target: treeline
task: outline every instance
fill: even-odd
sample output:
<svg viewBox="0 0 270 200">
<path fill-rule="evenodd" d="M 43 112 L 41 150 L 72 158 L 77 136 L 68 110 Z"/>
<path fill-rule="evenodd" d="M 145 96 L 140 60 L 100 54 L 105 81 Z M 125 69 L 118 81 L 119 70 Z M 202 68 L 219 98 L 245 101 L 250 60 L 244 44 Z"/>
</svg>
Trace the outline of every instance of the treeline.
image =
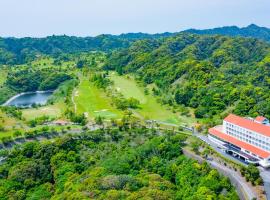
<svg viewBox="0 0 270 200">
<path fill-rule="evenodd" d="M 59 84 L 72 78 L 71 76 L 63 72 L 55 70 L 55 69 L 46 68 L 44 69 L 24 69 L 12 70 L 8 72 L 7 80 L 6 80 L 5 84 L 9 87 L 18 92 L 24 92 L 40 90 L 52 90 L 57 88 Z"/>
<path fill-rule="evenodd" d="M 0 87 L 0 104 L 4 103 L 6 100 L 18 93 L 25 92 L 30 92 L 40 90 L 53 90 L 57 88 L 60 84 L 73 78 L 73 76 L 65 72 L 59 71 L 55 69 L 51 68 L 36 69 L 28 68 L 17 68 L 19 69 L 14 69 L 9 71 L 7 77 L 7 78 L 3 86 Z"/>
<path fill-rule="evenodd" d="M 254 24 L 252 24 L 246 27 L 240 28 L 236 26 L 229 26 L 218 28 L 209 29 L 203 30 L 190 29 L 185 31 L 186 32 L 200 34 L 207 35 L 205 34 L 211 35 L 215 34 L 224 35 L 233 36 L 250 37 L 259 39 L 264 40 L 270 42 L 270 29 L 265 27 L 260 27 Z"/>
<path fill-rule="evenodd" d="M 5 64 L 10 65 L 26 63 L 35 59 L 39 56 L 42 55 L 58 56 L 62 54 L 76 53 L 92 51 L 102 51 L 107 52 L 118 49 L 125 48 L 129 47 L 131 43 L 138 40 L 148 38 L 155 38 L 166 37 L 172 34 L 167 33 L 161 34 L 154 34 L 154 35 L 138 33 L 132 33 L 130 34 L 123 34 L 119 36 L 107 35 L 102 35 L 95 37 L 83 37 L 65 36 L 67 35 L 59 36 L 51 36 L 44 38 L 4 38 L 0 38 L 0 64 Z"/>
<path fill-rule="evenodd" d="M 47 142 L 41 143 L 35 142 L 27 143 L 20 147 L 12 150 L 8 155 L 5 162 L 0 167 L 0 198 L 3 199 L 158 199 L 162 200 L 173 199 L 226 199 L 235 200 L 239 199 L 234 189 L 227 178 L 219 175 L 217 171 L 210 168 L 206 163 L 200 164 L 192 160 L 186 158 L 182 153 L 181 149 L 184 144 L 185 136 L 170 132 L 163 135 L 157 134 L 155 130 L 147 129 L 143 127 L 131 128 L 131 129 L 126 126 L 125 129 L 112 128 L 108 128 L 92 132 L 86 132 L 81 134 L 66 136 L 58 139 L 53 142 Z"/>
<path fill-rule="evenodd" d="M 163 39 L 147 40 L 137 41 L 127 50 L 113 52 L 109 56 L 108 62 L 103 68 L 107 70 L 116 70 L 119 74 L 128 73 L 134 73 L 138 79 L 146 85 L 150 84 L 154 85 L 153 93 L 161 98 L 162 103 L 169 104 L 174 106 L 181 105 L 194 108 L 196 117 L 199 118 L 212 118 L 221 114 L 226 115 L 223 111 L 234 112 L 240 115 L 247 115 L 252 116 L 263 115 L 270 118 L 270 107 L 268 103 L 270 100 L 270 76 L 269 72 L 270 60 L 270 45 L 261 41 L 255 39 L 239 38 L 240 37 L 233 38 L 221 36 L 202 36 L 185 33 L 176 36 Z"/>
<path fill-rule="evenodd" d="M 104 89 L 107 93 L 112 99 L 113 105 L 118 109 L 123 110 L 132 109 L 136 109 L 140 107 L 140 101 L 132 97 L 130 98 L 126 98 L 119 92 L 115 90 L 113 90 L 111 86 L 114 84 L 113 81 L 110 80 L 108 76 L 110 74 L 106 73 L 95 73 L 91 76 L 90 81 L 92 82 L 99 88 Z"/>
</svg>

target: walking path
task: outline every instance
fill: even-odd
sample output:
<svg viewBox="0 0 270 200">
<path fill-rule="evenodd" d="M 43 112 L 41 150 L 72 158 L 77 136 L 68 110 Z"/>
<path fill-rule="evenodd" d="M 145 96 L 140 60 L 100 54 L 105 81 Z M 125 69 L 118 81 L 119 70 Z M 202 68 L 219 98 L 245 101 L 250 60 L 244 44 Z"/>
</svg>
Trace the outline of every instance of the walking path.
<svg viewBox="0 0 270 200">
<path fill-rule="evenodd" d="M 79 96 L 79 92 L 78 92 L 77 88 L 77 87 L 73 89 L 75 90 L 73 90 L 71 99 L 74 106 L 74 111 L 76 115 L 77 109 L 77 105 L 74 99 L 76 96 Z M 78 85 L 82 84 L 81 83 L 82 76 L 80 72 L 78 72 L 78 75 L 77 75 L 79 79 L 79 84 Z"/>
<path fill-rule="evenodd" d="M 74 97 L 77 96 L 78 96 L 78 92 L 76 88 L 75 88 L 72 93 L 72 99 L 71 97 L 72 101 L 72 102 L 74 106 L 74 111 L 76 114 L 77 110 L 77 104 L 75 102 Z"/>
</svg>

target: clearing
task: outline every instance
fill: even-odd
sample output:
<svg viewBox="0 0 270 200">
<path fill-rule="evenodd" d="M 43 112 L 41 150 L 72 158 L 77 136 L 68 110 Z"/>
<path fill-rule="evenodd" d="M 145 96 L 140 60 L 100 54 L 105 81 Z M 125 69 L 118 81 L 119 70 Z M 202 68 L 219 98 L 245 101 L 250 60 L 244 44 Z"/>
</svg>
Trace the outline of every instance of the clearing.
<svg viewBox="0 0 270 200">
<path fill-rule="evenodd" d="M 61 115 L 64 111 L 64 107 L 65 107 L 64 103 L 60 103 L 60 102 L 53 105 L 50 105 L 37 108 L 33 108 L 25 109 L 22 110 L 23 116 L 26 120 L 27 121 L 44 116 L 47 116 L 53 118 L 57 118 L 61 117 Z"/>
<path fill-rule="evenodd" d="M 134 79 L 131 75 L 122 76 L 118 75 L 115 73 L 111 73 L 110 75 L 110 79 L 114 82 L 114 86 L 116 90 L 123 94 L 126 97 L 124 98 L 128 98 L 132 97 L 137 99 L 141 102 L 140 109 L 136 109 L 134 112 L 135 115 L 143 117 L 145 119 L 157 120 L 157 121 L 179 125 L 180 124 L 185 124 L 190 125 L 195 123 L 195 120 L 193 118 L 180 115 L 179 113 L 175 113 L 170 110 L 168 106 L 164 106 L 160 104 L 157 102 L 155 97 L 150 94 L 148 95 L 144 94 L 144 90 L 143 88 L 138 86 L 138 85 Z"/>
<path fill-rule="evenodd" d="M 98 116 L 104 117 L 104 118 L 108 119 L 115 118 L 119 118 L 122 116 L 122 112 L 118 110 L 112 106 L 112 102 L 111 100 L 105 92 L 98 88 L 86 78 L 84 77 L 83 77 L 76 91 L 77 91 L 75 96 L 74 94 L 74 100 L 76 104 L 77 109 L 77 113 L 81 114 L 83 113 L 87 113 L 88 117 L 92 119 Z"/>
</svg>

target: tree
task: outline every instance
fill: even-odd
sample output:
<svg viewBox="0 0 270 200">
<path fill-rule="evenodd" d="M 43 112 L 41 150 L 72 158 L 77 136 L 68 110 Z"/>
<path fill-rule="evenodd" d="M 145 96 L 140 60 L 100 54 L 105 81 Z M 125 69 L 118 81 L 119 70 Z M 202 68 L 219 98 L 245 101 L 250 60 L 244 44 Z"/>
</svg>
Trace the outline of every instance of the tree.
<svg viewBox="0 0 270 200">
<path fill-rule="evenodd" d="M 83 68 L 85 64 L 85 61 L 81 60 L 79 60 L 76 65 L 78 69 L 79 68 Z"/>
<path fill-rule="evenodd" d="M 104 118 L 100 116 L 97 116 L 95 119 L 95 123 L 98 125 L 103 125 L 103 122 Z"/>
</svg>

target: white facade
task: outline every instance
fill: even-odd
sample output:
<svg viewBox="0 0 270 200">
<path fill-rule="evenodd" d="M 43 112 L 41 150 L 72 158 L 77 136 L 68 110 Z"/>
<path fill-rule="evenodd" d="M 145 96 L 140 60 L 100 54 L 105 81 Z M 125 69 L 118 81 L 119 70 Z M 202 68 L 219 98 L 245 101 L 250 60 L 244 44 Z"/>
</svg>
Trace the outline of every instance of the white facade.
<svg viewBox="0 0 270 200">
<path fill-rule="evenodd" d="M 253 131 L 236 125 L 225 121 L 223 121 L 223 132 L 242 141 L 250 144 L 266 151 L 270 152 L 270 137 L 268 137 L 259 133 Z"/>
<path fill-rule="evenodd" d="M 239 140 L 249 144 L 265 151 L 270 153 L 270 137 L 267 136 L 249 129 L 242 127 L 230 122 L 228 122 L 224 120 L 223 123 L 223 133 L 227 134 Z M 270 167 L 270 157 L 266 158 L 263 158 L 241 147 L 241 151 L 259 159 L 259 164 L 264 167 Z M 264 124 L 262 125 L 268 126 L 268 124 Z"/>
</svg>

